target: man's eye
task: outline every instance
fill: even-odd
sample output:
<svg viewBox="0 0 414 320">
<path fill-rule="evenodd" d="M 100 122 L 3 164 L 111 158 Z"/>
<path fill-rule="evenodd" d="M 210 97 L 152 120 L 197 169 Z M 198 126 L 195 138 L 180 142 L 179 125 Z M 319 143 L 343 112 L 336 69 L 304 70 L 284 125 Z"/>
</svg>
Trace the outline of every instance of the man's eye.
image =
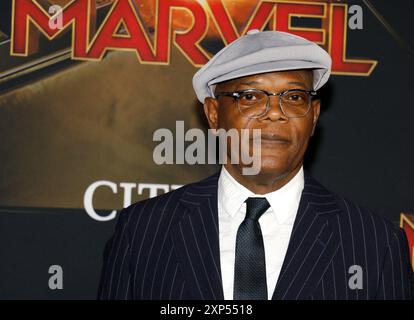
<svg viewBox="0 0 414 320">
<path fill-rule="evenodd" d="M 293 101 L 299 101 L 303 99 L 304 98 L 300 95 L 296 94 L 293 94 L 288 97 L 288 98 Z"/>
<path fill-rule="evenodd" d="M 255 100 L 256 98 L 257 97 L 253 94 L 251 93 L 247 93 L 243 95 L 242 94 L 241 98 L 247 100 Z"/>
</svg>

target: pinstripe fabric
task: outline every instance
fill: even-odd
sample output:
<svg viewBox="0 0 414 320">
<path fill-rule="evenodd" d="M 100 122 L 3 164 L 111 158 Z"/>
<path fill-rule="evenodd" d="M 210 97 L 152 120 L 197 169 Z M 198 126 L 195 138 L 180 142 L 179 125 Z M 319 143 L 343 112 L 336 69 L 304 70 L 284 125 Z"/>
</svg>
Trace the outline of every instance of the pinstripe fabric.
<svg viewBox="0 0 414 320">
<path fill-rule="evenodd" d="M 217 185 L 219 172 L 203 181 L 188 185 L 160 196 L 136 203 L 120 212 L 115 233 L 105 247 L 104 261 L 98 295 L 98 299 L 199 299 L 220 300 L 224 299 L 220 273 L 219 238 L 217 204 Z M 404 232 L 387 221 L 352 202 L 328 191 L 305 171 L 305 183 L 285 260 L 272 299 L 414 299 L 414 277 L 409 261 L 407 241 Z M 355 289 L 349 286 L 349 281 L 353 274 L 348 271 L 352 265 L 359 265 L 362 271 L 362 289 Z"/>
</svg>

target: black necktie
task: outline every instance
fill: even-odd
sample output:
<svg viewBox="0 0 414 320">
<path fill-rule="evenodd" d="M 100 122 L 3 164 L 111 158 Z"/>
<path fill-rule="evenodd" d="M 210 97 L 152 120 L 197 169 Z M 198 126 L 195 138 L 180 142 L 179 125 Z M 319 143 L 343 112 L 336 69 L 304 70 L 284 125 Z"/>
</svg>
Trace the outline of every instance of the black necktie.
<svg viewBox="0 0 414 320">
<path fill-rule="evenodd" d="M 239 227 L 237 232 L 236 245 L 234 283 L 234 291 L 233 300 L 268 300 L 267 294 L 266 273 L 264 245 L 260 225 L 258 221 L 260 217 L 270 206 L 266 198 L 247 198 L 246 217 Z"/>
</svg>

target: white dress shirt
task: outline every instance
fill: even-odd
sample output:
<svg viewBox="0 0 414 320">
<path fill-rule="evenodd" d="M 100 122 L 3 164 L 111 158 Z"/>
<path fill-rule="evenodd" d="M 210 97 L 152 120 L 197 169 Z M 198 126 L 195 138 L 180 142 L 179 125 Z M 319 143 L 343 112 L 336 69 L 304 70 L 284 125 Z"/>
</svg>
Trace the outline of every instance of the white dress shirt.
<svg viewBox="0 0 414 320">
<path fill-rule="evenodd" d="M 264 197 L 268 200 L 270 207 L 259 219 L 264 242 L 268 299 L 272 297 L 282 266 L 287 250 L 301 195 L 304 185 L 304 181 L 303 166 L 298 172 L 288 183 L 281 188 L 273 192 L 261 195 L 255 194 L 236 181 L 223 166 L 221 172 L 218 183 L 218 209 L 219 231 L 220 259 L 224 296 L 226 300 L 233 300 L 234 272 L 236 237 L 238 228 L 244 219 L 246 212 L 246 204 L 243 202 L 249 197 Z"/>
</svg>

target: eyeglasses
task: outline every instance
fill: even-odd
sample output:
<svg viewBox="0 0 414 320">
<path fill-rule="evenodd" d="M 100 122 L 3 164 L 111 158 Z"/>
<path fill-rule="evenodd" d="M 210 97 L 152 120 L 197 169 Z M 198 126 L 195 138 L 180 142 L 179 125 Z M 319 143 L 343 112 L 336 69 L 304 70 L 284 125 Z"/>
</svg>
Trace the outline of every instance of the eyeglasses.
<svg viewBox="0 0 414 320">
<path fill-rule="evenodd" d="M 243 116 L 251 118 L 258 118 L 266 114 L 270 110 L 269 96 L 279 96 L 279 105 L 284 115 L 289 118 L 297 118 L 306 116 L 310 109 L 312 97 L 316 96 L 316 91 L 310 91 L 299 89 L 286 90 L 279 93 L 273 93 L 257 89 L 249 89 L 245 90 L 232 92 L 221 92 L 216 94 L 216 98 L 223 96 L 232 97 L 237 104 L 240 114 Z"/>
</svg>

